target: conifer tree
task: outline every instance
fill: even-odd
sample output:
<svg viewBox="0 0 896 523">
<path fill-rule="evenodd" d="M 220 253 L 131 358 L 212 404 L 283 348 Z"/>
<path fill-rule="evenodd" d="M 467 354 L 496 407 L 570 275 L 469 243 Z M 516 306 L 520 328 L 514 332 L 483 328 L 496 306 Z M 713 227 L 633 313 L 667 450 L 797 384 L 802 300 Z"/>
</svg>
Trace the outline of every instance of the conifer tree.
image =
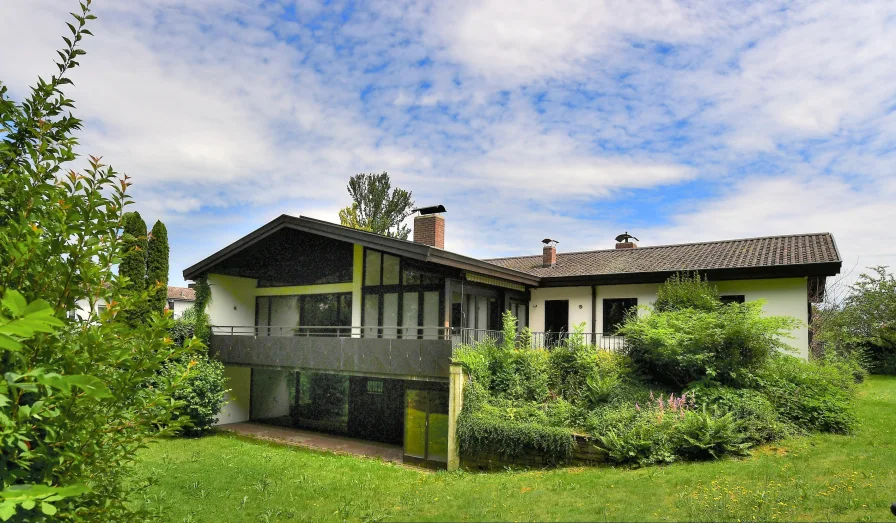
<svg viewBox="0 0 896 523">
<path fill-rule="evenodd" d="M 165 309 L 167 301 L 167 291 L 169 267 L 169 248 L 167 231 L 166 227 L 162 222 L 157 220 L 153 227 L 148 241 L 147 260 L 147 288 L 151 291 L 150 310 L 161 312 Z"/>
</svg>

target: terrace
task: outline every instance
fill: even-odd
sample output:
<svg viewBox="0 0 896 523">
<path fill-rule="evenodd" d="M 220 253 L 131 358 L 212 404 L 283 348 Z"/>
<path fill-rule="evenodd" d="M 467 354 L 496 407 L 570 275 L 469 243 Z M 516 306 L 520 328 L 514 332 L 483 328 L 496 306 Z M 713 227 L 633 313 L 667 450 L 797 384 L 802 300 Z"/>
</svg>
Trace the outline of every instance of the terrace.
<svg viewBox="0 0 896 523">
<path fill-rule="evenodd" d="M 211 352 L 226 364 L 300 369 L 392 378 L 440 381 L 447 380 L 453 349 L 458 346 L 491 339 L 498 343 L 503 341 L 504 332 L 495 330 L 460 328 L 369 326 L 322 326 L 306 327 L 284 326 L 221 326 L 213 326 L 210 347 Z M 528 347 L 551 350 L 563 346 L 571 337 L 580 336 L 580 342 L 593 345 L 606 350 L 618 350 L 624 343 L 622 336 L 598 333 L 532 332 Z"/>
</svg>

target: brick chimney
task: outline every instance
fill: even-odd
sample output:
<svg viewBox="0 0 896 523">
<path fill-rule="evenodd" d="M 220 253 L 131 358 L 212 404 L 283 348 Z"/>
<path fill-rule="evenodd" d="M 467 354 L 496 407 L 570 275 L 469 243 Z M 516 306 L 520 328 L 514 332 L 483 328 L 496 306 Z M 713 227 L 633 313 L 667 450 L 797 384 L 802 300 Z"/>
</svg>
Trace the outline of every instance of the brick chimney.
<svg viewBox="0 0 896 523">
<path fill-rule="evenodd" d="M 625 233 L 620 235 L 615 238 L 617 242 L 615 246 L 616 249 L 629 249 L 636 248 L 638 245 L 631 240 L 638 241 L 638 239 L 631 235 L 626 231 Z"/>
<path fill-rule="evenodd" d="M 444 249 L 445 233 L 445 220 L 440 214 L 426 214 L 416 216 L 415 215 L 414 222 L 413 241 L 440 249 Z"/>
<path fill-rule="evenodd" d="M 541 242 L 544 243 L 543 252 L 543 262 L 542 267 L 548 268 L 556 265 L 557 259 L 557 252 L 556 247 L 557 241 L 546 238 Z"/>
</svg>

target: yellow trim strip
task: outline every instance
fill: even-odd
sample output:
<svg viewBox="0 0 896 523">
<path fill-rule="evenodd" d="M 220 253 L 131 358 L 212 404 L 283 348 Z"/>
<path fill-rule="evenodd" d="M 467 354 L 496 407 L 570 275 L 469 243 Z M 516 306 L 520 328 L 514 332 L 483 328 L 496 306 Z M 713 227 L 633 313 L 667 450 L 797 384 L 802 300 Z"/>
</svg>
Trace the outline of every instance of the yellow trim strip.
<svg viewBox="0 0 896 523">
<path fill-rule="evenodd" d="M 523 292 L 525 291 L 525 286 L 517 283 L 473 272 L 467 271 L 465 274 L 467 280 L 469 281 L 502 287 Z"/>
<path fill-rule="evenodd" d="M 333 293 L 351 293 L 353 290 L 353 282 L 347 282 L 347 283 L 327 284 L 296 286 L 278 287 L 260 288 L 256 289 L 256 296 L 273 296 L 296 295 L 328 294 Z"/>
</svg>

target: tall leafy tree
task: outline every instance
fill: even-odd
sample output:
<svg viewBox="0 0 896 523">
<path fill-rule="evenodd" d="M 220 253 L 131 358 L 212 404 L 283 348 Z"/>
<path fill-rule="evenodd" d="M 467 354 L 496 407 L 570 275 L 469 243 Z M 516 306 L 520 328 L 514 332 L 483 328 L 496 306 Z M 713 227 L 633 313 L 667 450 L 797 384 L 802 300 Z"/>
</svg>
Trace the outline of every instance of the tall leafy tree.
<svg viewBox="0 0 896 523">
<path fill-rule="evenodd" d="M 387 171 L 379 174 L 369 173 L 361 173 L 351 177 L 347 189 L 354 203 L 339 212 L 341 225 L 360 229 L 395 238 L 407 239 L 411 229 L 403 222 L 411 215 L 414 204 L 412 193 L 397 187 L 393 189 Z"/>
<path fill-rule="evenodd" d="M 136 453 L 160 427 L 175 431 L 173 395 L 181 375 L 158 378 L 162 369 L 198 344 L 186 349 L 172 345 L 166 333 L 173 322 L 157 314 L 150 322 L 132 327 L 111 318 L 147 297 L 147 292 L 125 292 L 113 268 L 124 262 L 123 212 L 130 199 L 126 192 L 130 182 L 93 156 L 82 171 L 72 168 L 81 121 L 71 114 L 75 103 L 64 94 L 68 73 L 86 53 L 79 47 L 91 19 L 90 0 L 84 0 L 73 16 L 55 74 L 42 76 L 23 101 L 12 101 L 5 86 L 0 83 L 0 341 L 0 368 L 4 374 L 0 384 L 0 521 L 132 521 L 144 519 L 131 512 L 135 483 L 126 476 Z M 104 301 L 110 305 L 101 318 L 92 313 L 88 322 L 65 321 L 66 312 L 74 309 L 79 300 Z M 144 387 L 151 378 L 157 386 Z"/>
<path fill-rule="evenodd" d="M 150 304 L 153 311 L 163 312 L 167 303 L 167 291 L 169 268 L 169 249 L 167 229 L 162 222 L 157 220 L 153 227 L 148 240 L 147 259 L 147 286 L 152 297 Z"/>
<path fill-rule="evenodd" d="M 886 267 L 879 266 L 870 268 L 870 272 L 862 273 L 841 305 L 815 313 L 826 318 L 817 333 L 820 339 L 836 351 L 847 354 L 862 351 L 870 371 L 886 374 L 896 374 L 896 277 L 887 271 Z"/>
</svg>

